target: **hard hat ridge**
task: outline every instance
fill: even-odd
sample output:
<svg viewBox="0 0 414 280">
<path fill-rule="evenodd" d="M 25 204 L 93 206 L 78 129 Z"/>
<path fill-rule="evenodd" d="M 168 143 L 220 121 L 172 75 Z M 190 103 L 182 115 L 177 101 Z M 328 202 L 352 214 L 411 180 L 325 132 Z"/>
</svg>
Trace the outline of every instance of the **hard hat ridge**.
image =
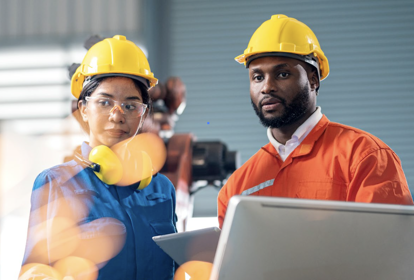
<svg viewBox="0 0 414 280">
<path fill-rule="evenodd" d="M 150 70 L 150 66 L 146 57 L 142 50 L 132 42 L 126 39 L 126 37 L 121 35 L 116 35 L 112 38 L 106 38 L 98 42 L 91 46 L 80 65 L 76 70 L 71 79 L 71 90 L 73 95 L 78 99 L 83 88 L 90 80 L 101 77 L 118 76 L 122 76 L 132 78 L 141 82 L 145 87 L 150 88 L 157 84 L 158 80 Z"/>
</svg>

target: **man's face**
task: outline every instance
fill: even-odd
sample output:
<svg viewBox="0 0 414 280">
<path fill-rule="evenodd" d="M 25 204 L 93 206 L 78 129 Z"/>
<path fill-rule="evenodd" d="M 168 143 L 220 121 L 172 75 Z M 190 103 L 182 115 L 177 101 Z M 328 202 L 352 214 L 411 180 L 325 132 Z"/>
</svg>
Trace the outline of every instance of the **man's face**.
<svg viewBox="0 0 414 280">
<path fill-rule="evenodd" d="M 316 110 L 316 91 L 318 80 L 316 75 L 305 63 L 295 59 L 269 56 L 256 59 L 251 62 L 249 66 L 250 94 L 253 107 L 261 122 L 265 127 L 278 128 L 296 124 L 300 124 L 310 116 Z"/>
</svg>

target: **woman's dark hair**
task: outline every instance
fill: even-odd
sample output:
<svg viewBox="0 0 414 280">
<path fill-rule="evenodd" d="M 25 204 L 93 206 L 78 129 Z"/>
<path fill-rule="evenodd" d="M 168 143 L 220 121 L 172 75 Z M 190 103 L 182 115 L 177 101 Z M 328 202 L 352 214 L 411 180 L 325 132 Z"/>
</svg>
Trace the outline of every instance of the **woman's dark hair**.
<svg viewBox="0 0 414 280">
<path fill-rule="evenodd" d="M 110 76 L 108 77 L 104 77 L 93 79 L 88 83 L 86 85 L 82 90 L 78 99 L 78 101 L 84 101 L 86 96 L 91 96 L 92 94 L 101 83 L 105 80 L 111 78 L 118 77 L 116 76 Z M 131 78 L 131 79 L 134 83 L 136 89 L 140 91 L 142 96 L 143 102 L 145 104 L 149 107 L 150 107 L 150 99 L 148 91 L 148 89 L 139 81 Z"/>
</svg>

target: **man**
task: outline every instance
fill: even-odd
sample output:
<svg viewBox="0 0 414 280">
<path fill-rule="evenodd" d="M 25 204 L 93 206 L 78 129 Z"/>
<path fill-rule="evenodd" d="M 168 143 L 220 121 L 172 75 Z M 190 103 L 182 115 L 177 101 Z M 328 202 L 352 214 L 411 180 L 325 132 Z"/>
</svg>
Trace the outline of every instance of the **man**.
<svg viewBox="0 0 414 280">
<path fill-rule="evenodd" d="M 373 135 L 358 129 L 329 121 L 327 117 L 321 113 L 321 108 L 315 105 L 321 80 L 325 79 L 329 73 L 329 65 L 316 37 L 309 27 L 293 18 L 282 15 L 273 15 L 271 19 L 263 23 L 254 33 L 244 54 L 236 57 L 237 61 L 245 64 L 249 72 L 251 102 L 255 111 L 263 125 L 268 128 L 267 133 L 270 142 L 263 147 L 240 168 L 234 172 L 218 195 L 218 210 L 219 226 L 222 227 L 229 199 L 235 195 L 251 195 L 364 202 L 403 204 L 414 204 L 410 192 L 399 158 L 387 145 Z"/>
</svg>

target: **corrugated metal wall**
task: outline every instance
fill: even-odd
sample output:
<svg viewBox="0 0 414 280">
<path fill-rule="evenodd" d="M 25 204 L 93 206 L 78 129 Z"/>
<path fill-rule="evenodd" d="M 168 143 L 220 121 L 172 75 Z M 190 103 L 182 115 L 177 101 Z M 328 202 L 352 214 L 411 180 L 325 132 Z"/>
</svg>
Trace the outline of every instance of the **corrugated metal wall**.
<svg viewBox="0 0 414 280">
<path fill-rule="evenodd" d="M 79 34 L 91 34 L 107 32 L 110 33 L 123 31 L 123 33 L 140 31 L 142 27 L 141 15 L 139 13 L 139 9 L 142 5 L 142 0 L 58 0 L 0 0 L 0 42 L 13 39 L 20 39 L 29 40 L 35 37 L 44 37 L 57 36 L 61 38 L 70 37 Z"/>
<path fill-rule="evenodd" d="M 243 66 L 237 64 L 233 58 L 243 52 L 252 34 L 259 25 L 273 14 L 282 13 L 305 22 L 316 34 L 330 62 L 331 72 L 328 78 L 322 82 L 318 102 L 329 119 L 363 129 L 379 137 L 396 151 L 401 159 L 409 183 L 414 191 L 414 150 L 411 143 L 414 136 L 414 99 L 413 94 L 414 78 L 414 20 L 414 1 L 356 1 L 304 1 L 275 0 L 239 1 L 234 0 L 214 1 L 173 0 L 171 4 L 170 21 L 170 74 L 180 76 L 187 85 L 187 107 L 177 124 L 176 132 L 192 131 L 200 140 L 220 139 L 226 143 L 230 149 L 240 151 L 244 162 L 268 141 L 266 135 L 250 105 L 248 75 Z"/>
<path fill-rule="evenodd" d="M 122 0 L 118 1 L 104 0 L 63 0 L 59 1 L 49 0 L 0 0 L 0 120 L 5 119 L 11 120 L 20 119 L 25 121 L 35 118 L 61 119 L 69 115 L 71 106 L 70 102 L 73 97 L 70 93 L 67 67 L 73 63 L 80 63 L 86 51 L 83 47 L 84 42 L 90 35 L 110 36 L 121 34 L 136 42 L 143 41 L 144 33 L 144 5 L 142 0 Z M 24 105 L 25 110 L 17 110 L 13 108 Z M 36 111 L 43 111 L 43 114 L 37 114 Z M 44 107 L 50 108 L 45 111 Z M 54 106 L 49 105 L 55 102 Z"/>
</svg>

